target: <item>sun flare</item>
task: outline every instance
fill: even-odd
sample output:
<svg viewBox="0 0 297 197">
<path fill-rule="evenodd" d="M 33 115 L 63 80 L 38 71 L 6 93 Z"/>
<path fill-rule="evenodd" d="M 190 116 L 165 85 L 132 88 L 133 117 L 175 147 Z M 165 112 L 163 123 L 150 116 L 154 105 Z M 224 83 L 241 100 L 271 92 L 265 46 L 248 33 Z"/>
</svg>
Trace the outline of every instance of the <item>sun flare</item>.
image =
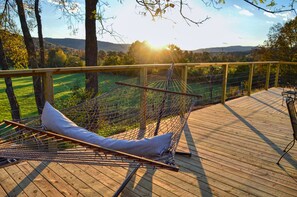
<svg viewBox="0 0 297 197">
<path fill-rule="evenodd" d="M 169 44 L 165 44 L 154 42 L 150 42 L 152 41 L 148 42 L 149 47 L 153 49 L 154 50 L 159 50 L 166 49 L 168 45 Z"/>
</svg>

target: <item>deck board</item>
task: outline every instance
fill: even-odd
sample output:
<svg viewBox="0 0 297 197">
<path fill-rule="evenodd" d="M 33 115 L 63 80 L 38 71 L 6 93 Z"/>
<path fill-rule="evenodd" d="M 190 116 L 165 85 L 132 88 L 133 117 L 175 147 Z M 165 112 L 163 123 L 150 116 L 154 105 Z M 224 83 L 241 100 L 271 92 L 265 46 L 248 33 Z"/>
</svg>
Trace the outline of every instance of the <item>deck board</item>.
<svg viewBox="0 0 297 197">
<path fill-rule="evenodd" d="M 6 168 L 8 169 L 6 170 L 10 176 L 11 177 L 15 180 L 20 188 L 22 188 L 23 191 L 30 196 L 46 196 L 38 187 L 35 183 L 32 183 L 32 182 L 26 174 L 22 172 L 20 168 L 16 165 L 12 165 Z"/>
<path fill-rule="evenodd" d="M 187 125 L 180 141 L 178 149 L 192 152 L 193 156 L 189 158 L 181 156 L 176 156 L 176 163 L 181 167 L 179 172 L 164 170 L 140 169 L 123 191 L 122 196 L 236 196 L 297 196 L 297 145 L 282 159 L 280 167 L 275 163 L 281 155 L 284 148 L 292 138 L 292 129 L 286 107 L 281 105 L 282 101 L 280 95 L 281 89 L 272 88 L 267 91 L 263 91 L 247 96 L 228 101 L 225 105 L 217 104 L 192 112 Z M 120 185 L 131 169 L 127 168 L 71 164 L 48 163 L 29 161 L 0 169 L 0 196 L 84 196 L 111 196 Z"/>
</svg>

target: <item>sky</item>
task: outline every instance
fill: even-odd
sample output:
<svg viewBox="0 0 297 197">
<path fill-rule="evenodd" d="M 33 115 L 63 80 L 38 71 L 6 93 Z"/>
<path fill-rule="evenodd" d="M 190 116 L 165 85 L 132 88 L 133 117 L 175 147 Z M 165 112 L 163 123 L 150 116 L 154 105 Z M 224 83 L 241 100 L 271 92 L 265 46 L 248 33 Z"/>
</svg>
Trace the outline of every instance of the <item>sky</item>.
<svg viewBox="0 0 297 197">
<path fill-rule="evenodd" d="M 217 9 L 211 6 L 206 6 L 202 0 L 186 0 L 190 7 L 184 9 L 184 14 L 194 20 L 202 20 L 207 17 L 211 18 L 198 26 L 192 24 L 188 25 L 185 21 L 179 14 L 177 9 L 166 12 L 165 18 L 153 20 L 150 16 L 144 16 L 138 13 L 143 11 L 134 0 L 125 0 L 121 3 L 116 0 L 108 0 L 110 5 L 105 10 L 105 17 L 110 18 L 107 22 L 106 27 L 111 26 L 118 36 L 112 36 L 108 34 L 103 35 L 98 32 L 97 36 L 98 40 L 116 43 L 124 43 L 129 44 L 137 40 L 142 41 L 147 41 L 157 48 L 169 44 L 174 44 L 185 50 L 193 50 L 202 48 L 231 46 L 235 45 L 250 46 L 254 46 L 261 45 L 266 40 L 270 27 L 277 23 L 284 23 L 296 16 L 295 14 L 287 12 L 287 13 L 272 14 L 259 10 L 240 0 L 228 0 Z M 55 8 L 55 0 L 45 0 L 42 5 L 42 11 L 43 29 L 44 37 L 61 38 L 77 38 L 84 39 L 85 35 L 84 28 L 84 20 L 75 23 L 78 30 L 74 35 L 68 27 L 66 19 L 62 17 L 61 12 Z M 79 1 L 78 5 L 84 12 L 84 1 Z M 36 29 L 31 35 L 37 36 Z M 281 0 L 282 3 L 289 2 L 288 0 Z"/>
</svg>

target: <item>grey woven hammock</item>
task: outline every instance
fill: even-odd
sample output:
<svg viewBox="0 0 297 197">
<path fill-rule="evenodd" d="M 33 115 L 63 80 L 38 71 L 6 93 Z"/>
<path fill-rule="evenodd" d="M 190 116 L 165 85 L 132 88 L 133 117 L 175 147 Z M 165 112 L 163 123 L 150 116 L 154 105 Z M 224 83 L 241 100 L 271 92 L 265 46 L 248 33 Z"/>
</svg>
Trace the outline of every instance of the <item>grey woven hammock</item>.
<svg viewBox="0 0 297 197">
<path fill-rule="evenodd" d="M 178 169 L 174 162 L 174 155 L 182 132 L 193 106 L 199 97 L 192 94 L 189 87 L 181 80 L 174 77 L 171 70 L 168 76 L 158 80 L 154 80 L 146 86 L 141 86 L 136 83 L 117 83 L 117 87 L 106 93 L 73 107 L 60 111 L 71 120 L 81 127 L 104 136 L 118 139 L 135 140 L 172 132 L 171 144 L 169 149 L 161 156 L 157 158 L 147 158 L 109 149 L 48 131 L 42 131 L 40 117 L 18 123 L 11 121 L 4 121 L 0 127 L 0 157 L 5 158 L 11 158 L 25 160 L 35 160 L 98 165 L 140 167 L 157 167 L 177 171 Z"/>
</svg>

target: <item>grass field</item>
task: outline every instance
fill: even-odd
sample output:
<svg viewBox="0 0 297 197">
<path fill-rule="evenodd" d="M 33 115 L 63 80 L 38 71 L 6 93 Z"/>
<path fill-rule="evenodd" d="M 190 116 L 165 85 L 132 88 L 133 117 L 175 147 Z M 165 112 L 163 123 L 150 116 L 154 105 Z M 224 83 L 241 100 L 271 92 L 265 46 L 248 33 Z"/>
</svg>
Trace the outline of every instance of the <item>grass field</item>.
<svg viewBox="0 0 297 197">
<path fill-rule="evenodd" d="M 63 108 L 71 103 L 73 98 L 72 96 L 74 87 L 83 89 L 85 82 L 85 74 L 69 74 L 67 75 L 54 75 L 54 88 L 55 106 L 59 109 Z M 13 85 L 14 89 L 20 108 L 22 118 L 31 117 L 37 115 L 37 110 L 35 102 L 33 87 L 32 82 L 32 77 L 21 77 L 19 78 L 13 78 Z M 216 102 L 219 102 L 221 98 L 221 90 L 222 92 L 221 82 L 216 83 L 218 84 L 213 84 L 212 95 L 212 99 L 210 99 L 210 90 L 208 82 L 198 82 L 189 84 L 194 93 L 203 96 L 200 104 L 204 104 Z M 102 92 L 108 91 L 115 82 L 125 80 L 129 78 L 128 76 L 114 74 L 100 73 L 99 76 L 99 91 Z M 5 87 L 4 79 L 0 79 L 0 122 L 4 119 L 11 119 L 10 106 L 5 91 Z M 230 87 L 228 87 L 227 92 L 229 92 Z"/>
<path fill-rule="evenodd" d="M 14 90 L 19 104 L 22 118 L 30 117 L 36 115 L 37 115 L 37 110 L 35 102 L 33 87 L 32 82 L 32 77 L 22 77 L 18 78 L 12 78 Z M 66 101 L 71 95 L 73 87 L 84 87 L 85 79 L 85 74 L 69 74 L 67 75 L 54 75 L 54 87 L 55 103 L 59 105 Z M 6 95 L 5 90 L 6 86 L 3 78 L 0 78 L 0 122 L 4 119 L 11 119 L 11 116 L 9 102 Z M 99 77 L 99 81 L 100 91 L 105 91 L 116 81 L 120 81 L 125 79 L 128 77 L 123 76 L 108 74 L 104 74 L 100 73 Z"/>
</svg>

